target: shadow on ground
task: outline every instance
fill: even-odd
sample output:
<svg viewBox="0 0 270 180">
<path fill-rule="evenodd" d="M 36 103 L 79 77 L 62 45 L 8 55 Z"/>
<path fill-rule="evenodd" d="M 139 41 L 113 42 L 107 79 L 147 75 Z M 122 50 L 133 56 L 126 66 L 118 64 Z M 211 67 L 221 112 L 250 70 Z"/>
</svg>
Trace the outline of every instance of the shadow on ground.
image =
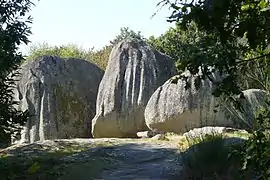
<svg viewBox="0 0 270 180">
<path fill-rule="evenodd" d="M 30 180 L 34 179 L 45 180 L 49 179 L 70 180 L 76 179 L 77 180 L 102 179 L 111 180 L 115 179 L 119 180 L 124 179 L 136 179 L 145 180 L 150 179 L 161 180 L 174 179 L 178 171 L 177 158 L 179 155 L 175 149 L 171 149 L 161 145 L 146 143 L 128 143 L 113 145 L 95 145 L 92 143 L 84 143 L 64 142 L 60 141 L 50 141 L 50 143 L 44 144 L 39 144 L 37 143 L 0 151 L 0 180 L 17 180 L 26 179 Z"/>
</svg>

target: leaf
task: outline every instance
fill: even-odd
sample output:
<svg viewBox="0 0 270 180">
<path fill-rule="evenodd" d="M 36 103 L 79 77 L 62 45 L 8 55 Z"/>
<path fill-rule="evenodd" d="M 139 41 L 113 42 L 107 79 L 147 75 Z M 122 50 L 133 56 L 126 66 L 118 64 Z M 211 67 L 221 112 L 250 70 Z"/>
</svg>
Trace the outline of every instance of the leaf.
<svg viewBox="0 0 270 180">
<path fill-rule="evenodd" d="M 260 11 L 263 11 L 261 12 L 268 11 L 270 10 L 270 7 L 265 7 L 267 8 L 264 8 Z"/>
<path fill-rule="evenodd" d="M 265 8 L 267 4 L 265 0 L 261 0 L 259 4 L 258 4 L 260 8 L 264 9 Z"/>
<path fill-rule="evenodd" d="M 35 174 L 40 168 L 40 166 L 38 162 L 36 162 L 30 166 L 27 171 L 28 171 L 29 174 Z"/>
</svg>

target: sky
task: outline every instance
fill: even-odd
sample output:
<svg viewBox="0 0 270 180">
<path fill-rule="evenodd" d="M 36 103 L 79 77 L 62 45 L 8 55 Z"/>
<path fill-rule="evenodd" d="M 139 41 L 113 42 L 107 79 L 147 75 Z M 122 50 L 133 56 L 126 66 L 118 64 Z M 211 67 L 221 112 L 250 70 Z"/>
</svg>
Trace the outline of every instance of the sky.
<svg viewBox="0 0 270 180">
<path fill-rule="evenodd" d="M 144 37 L 148 37 L 152 35 L 158 36 L 166 31 L 172 24 L 166 21 L 166 17 L 169 17 L 171 11 L 166 7 L 162 8 L 152 19 L 151 16 L 160 8 L 155 6 L 161 0 L 75 0 L 40 0 L 32 10 L 30 14 L 33 18 L 32 30 L 32 34 L 29 38 L 32 44 L 36 44 L 45 42 L 52 45 L 76 44 L 81 47 L 87 49 L 94 47 L 99 49 L 110 42 L 120 31 L 120 27 L 128 27 L 135 31 L 141 31 L 141 33 Z M 20 49 L 24 55 L 28 53 L 31 43 L 26 46 L 21 46 Z"/>
</svg>

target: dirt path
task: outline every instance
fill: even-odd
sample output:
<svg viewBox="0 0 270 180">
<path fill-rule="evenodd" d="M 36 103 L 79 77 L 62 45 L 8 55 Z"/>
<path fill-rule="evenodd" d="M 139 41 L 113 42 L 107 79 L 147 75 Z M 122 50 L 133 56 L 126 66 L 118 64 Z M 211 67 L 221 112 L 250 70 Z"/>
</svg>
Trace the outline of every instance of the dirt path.
<svg viewBox="0 0 270 180">
<path fill-rule="evenodd" d="M 147 180 L 167 180 L 172 179 L 176 176 L 178 167 L 176 161 L 176 149 L 167 148 L 163 145 L 157 145 L 146 143 L 140 144 L 132 143 L 128 143 L 130 144 L 121 145 L 117 147 L 108 148 L 107 151 L 116 155 L 116 159 L 120 160 L 120 163 L 116 166 L 105 171 L 101 173 L 101 177 L 97 179 L 116 180 L 125 180 L 129 179 Z"/>
<path fill-rule="evenodd" d="M 184 149 L 188 147 L 187 141 L 183 141 L 183 136 L 177 136 L 171 135 L 166 138 L 161 140 L 148 138 L 144 139 L 124 139 L 112 138 L 90 139 L 70 139 L 50 140 L 43 142 L 37 142 L 32 144 L 28 144 L 12 146 L 6 149 L 0 150 L 0 179 L 3 180 L 11 179 L 16 180 L 26 179 L 33 180 L 37 179 L 41 180 L 45 180 L 49 179 L 54 180 L 140 180 L 168 180 L 181 179 L 180 173 L 181 167 L 179 164 L 181 156 L 178 152 L 179 145 Z M 225 141 L 225 143 L 231 144 L 244 142 L 238 134 L 231 134 L 230 138 Z"/>
<path fill-rule="evenodd" d="M 89 180 L 93 179 L 98 180 L 154 180 L 169 180 L 174 178 L 179 170 L 176 157 L 179 157 L 174 141 L 167 141 L 143 139 L 125 139 L 109 138 L 107 139 L 81 139 L 59 140 L 48 141 L 40 143 L 29 144 L 11 147 L 0 152 L 4 157 L 1 161 L 9 163 L 7 167 L 0 171 L 4 177 L 0 177 L 0 179 L 8 179 L 9 176 L 14 176 L 13 168 L 15 161 L 18 166 L 16 170 L 19 179 L 38 179 L 43 180 L 47 179 L 58 180 Z M 12 169 L 9 175 L 7 169 Z M 34 172 L 29 174 L 29 169 Z"/>
</svg>

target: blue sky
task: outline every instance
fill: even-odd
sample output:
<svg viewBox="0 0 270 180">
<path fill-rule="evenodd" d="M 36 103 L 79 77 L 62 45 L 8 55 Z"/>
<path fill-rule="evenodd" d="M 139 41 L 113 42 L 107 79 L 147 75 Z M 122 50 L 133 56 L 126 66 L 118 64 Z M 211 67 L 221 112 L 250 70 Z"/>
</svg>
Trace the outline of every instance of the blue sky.
<svg viewBox="0 0 270 180">
<path fill-rule="evenodd" d="M 151 16 L 159 9 L 155 5 L 161 0 L 75 0 L 40 0 L 32 9 L 31 14 L 34 19 L 32 26 L 32 34 L 30 37 L 31 42 L 35 44 L 38 43 L 46 42 L 51 45 L 59 45 L 71 43 L 74 43 L 84 48 L 89 48 L 94 47 L 98 49 L 105 45 L 117 35 L 121 27 L 129 27 L 135 31 L 141 31 L 144 36 L 147 37 L 153 35 L 157 36 L 165 32 L 172 24 L 166 22 L 166 17 L 170 15 L 168 7 L 162 8 L 152 19 Z M 29 44 L 28 47 L 22 45 L 21 49 L 25 55 L 28 51 Z"/>
</svg>

